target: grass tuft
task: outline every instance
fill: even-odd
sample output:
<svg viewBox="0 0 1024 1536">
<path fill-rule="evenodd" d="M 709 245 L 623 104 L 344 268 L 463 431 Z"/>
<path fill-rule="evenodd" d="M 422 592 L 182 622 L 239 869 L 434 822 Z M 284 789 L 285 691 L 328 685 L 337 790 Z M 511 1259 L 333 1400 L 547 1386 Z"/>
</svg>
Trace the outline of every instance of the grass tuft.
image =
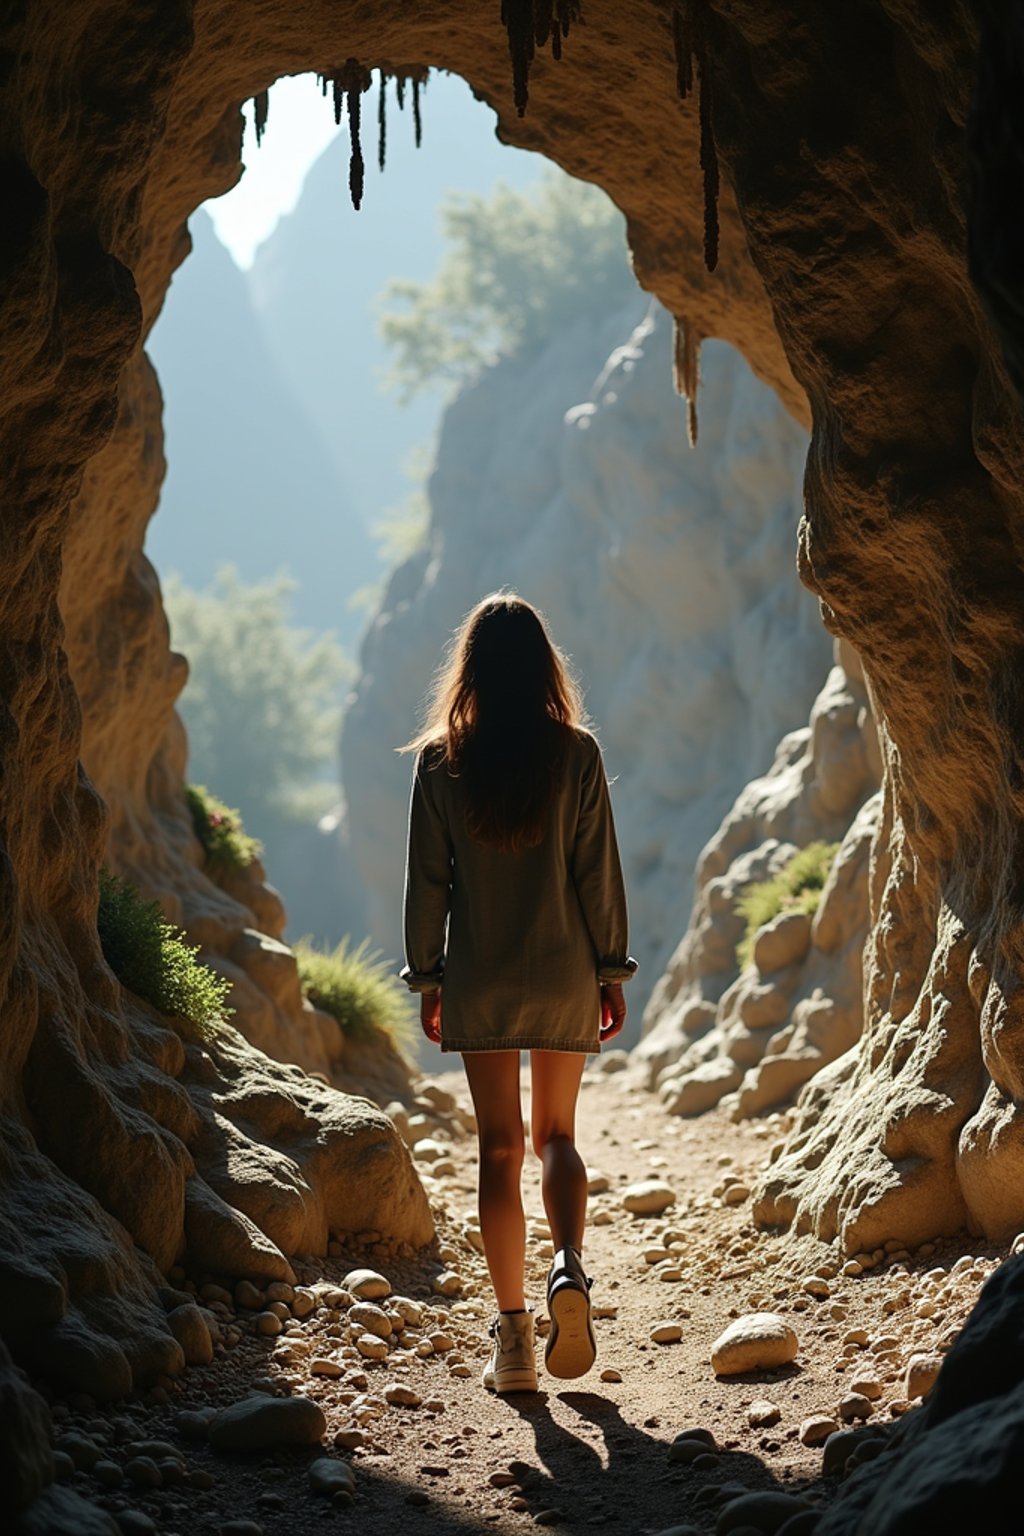
<svg viewBox="0 0 1024 1536">
<path fill-rule="evenodd" d="M 246 833 L 240 812 L 229 807 L 210 792 L 205 786 L 187 784 L 185 788 L 185 796 L 191 815 L 195 833 L 203 847 L 207 869 L 213 875 L 245 871 L 262 852 L 262 843 Z"/>
<path fill-rule="evenodd" d="M 335 1018 L 347 1038 L 367 1041 L 382 1035 L 397 1046 L 410 1045 L 415 1036 L 413 1008 L 407 990 L 378 951 L 370 951 L 368 938 L 352 948 L 347 935 L 334 950 L 327 953 L 317 949 L 309 938 L 300 939 L 293 947 L 303 990 L 309 1001 Z"/>
<path fill-rule="evenodd" d="M 103 870 L 100 875 L 100 894 L 97 922 L 102 951 L 109 967 L 127 989 L 186 1026 L 188 1033 L 202 1039 L 211 1038 L 215 1023 L 229 1016 L 234 1011 L 224 1005 L 231 984 L 197 959 L 199 946 L 189 946 L 181 932 L 165 920 L 157 902 L 145 902 L 132 884 Z"/>
<path fill-rule="evenodd" d="M 813 915 L 817 909 L 824 886 L 838 850 L 839 844 L 816 841 L 795 853 L 773 879 L 752 884 L 737 901 L 736 910 L 746 921 L 745 931 L 736 948 L 736 958 L 742 970 L 753 964 L 753 947 L 757 932 L 782 911 L 797 910 Z"/>
</svg>

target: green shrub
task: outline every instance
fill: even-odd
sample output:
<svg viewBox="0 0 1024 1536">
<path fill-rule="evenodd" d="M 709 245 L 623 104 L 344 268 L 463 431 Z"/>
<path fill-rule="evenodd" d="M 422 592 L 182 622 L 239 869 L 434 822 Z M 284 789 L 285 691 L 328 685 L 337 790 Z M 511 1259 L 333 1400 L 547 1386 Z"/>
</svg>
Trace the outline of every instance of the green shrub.
<svg viewBox="0 0 1024 1536">
<path fill-rule="evenodd" d="M 759 929 L 784 910 L 798 910 L 814 915 L 839 845 L 816 841 L 794 854 L 776 876 L 769 880 L 751 885 L 737 902 L 736 910 L 746 921 L 745 933 L 737 945 L 736 956 L 742 970 L 752 964 L 754 939 Z"/>
<path fill-rule="evenodd" d="M 244 871 L 262 853 L 262 843 L 246 833 L 240 812 L 229 807 L 208 791 L 205 786 L 187 784 L 185 788 L 185 797 L 191 814 L 194 830 L 203 847 L 207 866 L 212 874 Z"/>
<path fill-rule="evenodd" d="M 209 1038 L 216 1021 L 226 1018 L 234 1011 L 224 1005 L 231 983 L 197 960 L 198 949 L 185 942 L 184 935 L 165 920 L 157 903 L 144 901 L 132 884 L 103 870 L 100 876 L 100 895 L 97 922 L 104 958 L 121 983 L 129 990 L 185 1024 L 200 1038 Z"/>
<path fill-rule="evenodd" d="M 369 951 L 367 938 L 352 949 L 347 935 L 333 951 L 326 953 L 316 949 L 308 938 L 300 939 L 294 947 L 301 985 L 309 1001 L 334 1017 L 347 1038 L 366 1040 L 382 1035 L 397 1045 L 410 1043 L 414 1036 L 413 1010 L 408 992 L 378 951 Z"/>
</svg>

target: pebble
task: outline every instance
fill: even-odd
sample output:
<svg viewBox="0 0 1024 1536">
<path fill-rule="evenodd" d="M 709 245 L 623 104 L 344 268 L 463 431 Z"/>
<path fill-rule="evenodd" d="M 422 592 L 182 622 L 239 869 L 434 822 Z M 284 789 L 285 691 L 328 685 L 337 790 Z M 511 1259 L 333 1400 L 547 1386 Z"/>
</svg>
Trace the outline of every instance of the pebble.
<svg viewBox="0 0 1024 1536">
<path fill-rule="evenodd" d="M 360 1428 L 351 1427 L 338 1430 L 334 1437 L 334 1444 L 338 1449 L 347 1450 L 357 1449 L 365 1443 L 367 1438 L 365 1432 Z"/>
<path fill-rule="evenodd" d="M 622 1381 L 622 1377 L 620 1372 L 613 1368 L 604 1368 L 600 1374 L 600 1380 L 607 1383 L 617 1383 Z"/>
<path fill-rule="evenodd" d="M 344 1289 L 360 1300 L 379 1300 L 392 1294 L 390 1282 L 381 1273 L 364 1268 L 351 1271 L 344 1278 L 342 1284 Z"/>
<path fill-rule="evenodd" d="M 850 1392 L 841 1399 L 838 1406 L 839 1416 L 844 1422 L 848 1423 L 869 1418 L 874 1410 L 874 1405 L 868 1397 L 858 1392 Z"/>
<path fill-rule="evenodd" d="M 311 1315 L 315 1309 L 317 1304 L 316 1297 L 312 1290 L 304 1287 L 300 1287 L 295 1289 L 291 1305 L 291 1311 L 294 1318 L 301 1320 Z"/>
<path fill-rule="evenodd" d="M 629 1212 L 639 1215 L 658 1215 L 676 1202 L 676 1192 L 663 1180 L 651 1179 L 636 1182 L 628 1185 L 622 1193 L 621 1204 Z"/>
<path fill-rule="evenodd" d="M 801 1289 L 805 1294 L 822 1299 L 827 1299 L 831 1293 L 830 1286 L 826 1280 L 816 1275 L 805 1277 L 801 1284 Z"/>
<path fill-rule="evenodd" d="M 326 1432 L 326 1419 L 318 1404 L 305 1397 L 272 1398 L 257 1393 L 222 1409 L 211 1422 L 209 1430 L 210 1443 L 216 1450 L 258 1450 L 275 1448 L 281 1445 L 316 1445 Z"/>
<path fill-rule="evenodd" d="M 152 1458 L 147 1456 L 137 1456 L 129 1460 L 124 1467 L 124 1476 L 137 1487 L 147 1489 L 160 1489 L 163 1485 L 163 1477 L 160 1469 Z"/>
<path fill-rule="evenodd" d="M 650 1331 L 649 1337 L 652 1342 L 663 1344 L 679 1342 L 682 1338 L 683 1329 L 681 1324 L 669 1321 L 665 1321 L 654 1326 Z"/>
<path fill-rule="evenodd" d="M 234 1288 L 234 1298 L 236 1305 L 249 1310 L 258 1311 L 264 1306 L 267 1299 L 265 1292 L 259 1289 L 250 1280 L 240 1280 Z"/>
<path fill-rule="evenodd" d="M 798 1436 L 800 1443 L 806 1446 L 816 1446 L 825 1442 L 828 1438 L 839 1430 L 839 1425 L 835 1419 L 824 1415 L 811 1415 L 803 1420 L 799 1429 Z"/>
<path fill-rule="evenodd" d="M 340 1492 L 353 1493 L 356 1483 L 354 1471 L 348 1462 L 327 1457 L 319 1457 L 309 1466 L 307 1475 L 311 1489 L 315 1492 L 330 1497 Z"/>
<path fill-rule="evenodd" d="M 119 1488 L 123 1484 L 124 1474 L 120 1466 L 115 1462 L 107 1460 L 101 1460 L 96 1462 L 92 1470 L 92 1475 L 104 1488 L 111 1489 Z"/>
<path fill-rule="evenodd" d="M 60 1434 L 55 1447 L 70 1458 L 75 1468 L 81 1471 L 89 1471 L 102 1456 L 100 1449 L 88 1436 L 72 1431 Z"/>
<path fill-rule="evenodd" d="M 516 1485 L 517 1480 L 516 1475 L 510 1471 L 502 1471 L 498 1470 L 490 1474 L 488 1481 L 489 1485 L 493 1487 L 499 1488 Z"/>
<path fill-rule="evenodd" d="M 311 1375 L 329 1378 L 337 1378 L 343 1375 L 344 1367 L 336 1360 L 326 1357 L 313 1357 L 310 1362 L 309 1368 Z"/>
<path fill-rule="evenodd" d="M 561 1510 L 552 1507 L 540 1510 L 534 1515 L 533 1519 L 535 1524 L 544 1526 L 557 1524 L 562 1522 L 566 1518 Z"/>
<path fill-rule="evenodd" d="M 72 1480 L 76 1473 L 76 1467 L 70 1455 L 60 1450 L 54 1450 L 53 1455 L 53 1472 L 55 1481 L 64 1482 Z"/>
<path fill-rule="evenodd" d="M 206 1365 L 211 1363 L 214 1357 L 213 1340 L 202 1311 L 194 1303 L 189 1303 L 172 1309 L 167 1315 L 167 1324 L 182 1349 L 187 1365 Z"/>
<path fill-rule="evenodd" d="M 403 1296 L 392 1296 L 389 1301 L 389 1310 L 398 1313 L 407 1325 L 416 1328 L 422 1325 L 424 1314 L 422 1303 Z"/>
<path fill-rule="evenodd" d="M 768 1427 L 779 1422 L 782 1416 L 781 1408 L 775 1403 L 769 1400 L 761 1399 L 751 1403 L 747 1413 L 748 1422 L 753 1428 Z"/>
<path fill-rule="evenodd" d="M 725 1189 L 721 1197 L 722 1204 L 728 1207 L 732 1207 L 744 1203 L 750 1196 L 750 1191 L 748 1187 L 740 1183 L 735 1183 Z"/>
<path fill-rule="evenodd" d="M 446 1270 L 435 1276 L 432 1282 L 432 1290 L 436 1293 L 446 1297 L 456 1296 L 463 1288 L 462 1278 L 455 1271 Z"/>
<path fill-rule="evenodd" d="M 849 1382 L 849 1391 L 853 1394 L 859 1394 L 874 1402 L 883 1396 L 883 1387 L 880 1381 L 872 1377 L 857 1377 Z"/>
<path fill-rule="evenodd" d="M 774 1313 L 760 1312 L 743 1315 L 728 1326 L 712 1346 L 711 1363 L 716 1376 L 730 1375 L 779 1366 L 791 1362 L 798 1353 L 799 1345 L 796 1334 L 786 1321 Z"/>
<path fill-rule="evenodd" d="M 934 1354 L 917 1354 L 912 1356 L 907 1363 L 904 1379 L 903 1394 L 909 1401 L 926 1397 L 934 1385 L 942 1365 L 942 1356 Z"/>
<path fill-rule="evenodd" d="M 374 1360 L 383 1360 L 387 1358 L 388 1352 L 387 1342 L 373 1334 L 365 1333 L 356 1338 L 355 1347 L 364 1358 Z"/>
<path fill-rule="evenodd" d="M 392 1324 L 387 1314 L 381 1307 L 369 1302 L 359 1302 L 352 1306 L 348 1315 L 351 1323 L 358 1326 L 364 1333 L 370 1333 L 381 1339 L 387 1339 L 392 1335 L 393 1329 Z"/>
<path fill-rule="evenodd" d="M 596 1169 L 587 1169 L 587 1190 L 589 1195 L 595 1195 L 607 1192 L 610 1187 L 610 1180 L 608 1175 Z"/>
<path fill-rule="evenodd" d="M 258 1313 L 254 1320 L 255 1331 L 260 1335 L 270 1337 L 279 1335 L 282 1331 L 283 1325 L 281 1319 L 274 1313 L 268 1310 Z"/>
<path fill-rule="evenodd" d="M 400 1383 L 394 1383 L 385 1388 L 384 1395 L 386 1402 L 393 1406 L 416 1408 L 422 1406 L 422 1398 L 420 1394 L 406 1384 Z"/>
<path fill-rule="evenodd" d="M 751 1530 L 772 1535 L 795 1515 L 813 1509 L 808 1501 L 796 1495 L 781 1492 L 763 1491 L 745 1492 L 725 1505 L 718 1517 L 715 1536 L 728 1536 Z"/>
<path fill-rule="evenodd" d="M 121 1536 L 157 1536 L 157 1526 L 149 1515 L 140 1510 L 130 1509 L 118 1510 L 114 1519 Z"/>
</svg>

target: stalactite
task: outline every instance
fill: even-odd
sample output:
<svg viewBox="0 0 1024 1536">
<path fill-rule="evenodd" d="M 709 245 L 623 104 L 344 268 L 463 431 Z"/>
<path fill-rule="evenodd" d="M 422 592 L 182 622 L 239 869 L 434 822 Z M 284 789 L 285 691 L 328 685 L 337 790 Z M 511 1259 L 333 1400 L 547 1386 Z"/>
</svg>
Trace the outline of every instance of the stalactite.
<svg viewBox="0 0 1024 1536">
<path fill-rule="evenodd" d="M 396 96 L 399 110 L 404 111 L 405 99 L 405 77 L 399 73 L 395 78 Z"/>
<path fill-rule="evenodd" d="M 378 164 L 380 172 L 385 170 L 386 150 L 386 72 L 381 68 L 379 76 L 378 113 L 377 117 L 378 131 Z"/>
<path fill-rule="evenodd" d="M 412 83 L 412 99 L 415 143 L 417 148 L 421 147 L 422 141 L 422 125 L 420 92 L 421 88 L 421 82 L 418 77 L 414 77 Z"/>
<path fill-rule="evenodd" d="M 698 434 L 697 399 L 699 383 L 699 360 L 702 337 L 696 325 L 688 319 L 677 316 L 675 320 L 674 382 L 677 393 L 687 400 L 687 428 L 690 448 L 696 447 Z"/>
<path fill-rule="evenodd" d="M 333 102 L 334 119 L 336 126 L 340 126 L 344 109 L 344 89 L 338 79 L 332 79 L 331 83 Z"/>
<path fill-rule="evenodd" d="M 523 116 L 527 107 L 529 72 L 537 47 L 542 47 L 550 38 L 553 59 L 561 59 L 563 37 L 567 37 L 572 23 L 581 21 L 581 0 L 501 0 L 501 20 L 506 29 L 512 66 L 514 102 L 518 116 Z"/>
<path fill-rule="evenodd" d="M 720 178 L 712 115 L 712 81 L 709 59 L 708 18 L 707 0 L 683 0 L 673 13 L 673 30 L 678 88 L 681 99 L 685 100 L 693 89 L 695 72 L 699 86 L 700 164 L 703 175 L 704 205 L 704 260 L 708 272 L 714 271 L 718 261 L 719 241 L 718 201 Z"/>
<path fill-rule="evenodd" d="M 257 148 L 261 145 L 266 128 L 269 109 L 269 90 L 264 90 L 252 97 L 253 103 L 254 126 Z"/>
</svg>

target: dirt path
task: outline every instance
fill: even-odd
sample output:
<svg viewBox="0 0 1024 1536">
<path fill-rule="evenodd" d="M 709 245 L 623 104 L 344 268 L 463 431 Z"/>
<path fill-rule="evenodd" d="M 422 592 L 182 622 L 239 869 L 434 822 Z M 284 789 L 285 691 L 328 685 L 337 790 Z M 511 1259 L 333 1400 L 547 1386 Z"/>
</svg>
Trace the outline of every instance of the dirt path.
<svg viewBox="0 0 1024 1536">
<path fill-rule="evenodd" d="M 479 1386 L 491 1308 L 483 1262 L 474 1245 L 474 1139 L 447 1113 L 411 1131 L 440 1145 L 418 1149 L 438 1223 L 440 1250 L 428 1265 L 372 1243 L 296 1269 L 320 1305 L 304 1320 L 283 1319 L 288 1332 L 271 1339 L 254 1332 L 254 1312 L 215 1305 L 237 1343 L 150 1400 L 107 1414 L 86 1403 L 57 1405 L 58 1431 L 88 1435 L 106 1463 L 125 1468 L 145 1441 L 167 1443 L 142 1457 L 160 1464 L 162 1487 L 99 1485 L 94 1471 L 73 1474 L 75 1488 L 111 1510 L 125 1532 L 194 1536 L 289 1536 L 335 1528 L 372 1536 L 523 1530 L 546 1523 L 571 1531 L 657 1532 L 683 1523 L 710 1532 L 723 1502 L 743 1490 L 779 1488 L 825 1503 L 836 1485 L 821 1481 L 822 1450 L 799 1442 L 799 1426 L 812 1414 L 836 1417 L 839 1401 L 857 1383 L 869 1394 L 871 1422 L 890 1423 L 903 1409 L 908 1358 L 947 1347 L 1001 1252 L 946 1243 L 912 1256 L 895 1253 L 857 1277 L 841 1274 L 842 1257 L 818 1244 L 756 1233 L 745 1191 L 783 1128 L 778 1120 L 737 1127 L 715 1113 L 692 1123 L 667 1117 L 654 1099 L 627 1088 L 620 1077 L 598 1075 L 584 1083 L 579 1140 L 589 1168 L 607 1179 L 607 1190 L 593 1195 L 585 1259 L 598 1309 L 598 1366 L 578 1384 L 543 1378 L 539 1394 L 497 1400 Z M 352 1462 L 356 1490 L 330 1501 L 310 1488 L 307 1471 L 313 1452 L 282 1449 L 251 1456 L 216 1453 L 182 1412 L 233 1402 L 255 1388 L 313 1397 L 327 1414 L 327 1450 Z M 390 1342 L 387 1361 L 362 1360 L 351 1343 L 351 1319 L 336 1288 L 357 1264 L 385 1274 L 394 1292 L 429 1310 Z M 761 1309 L 777 1312 L 795 1327 L 801 1346 L 792 1366 L 717 1380 L 709 1366 L 712 1342 L 734 1316 Z M 541 1314 L 548 1257 L 536 1159 L 529 1153 L 524 1184 L 530 1231 L 529 1279 Z M 644 1177 L 666 1180 L 677 1199 L 662 1215 L 640 1218 L 622 1209 L 622 1189 Z M 720 1453 L 693 1466 L 670 1461 L 668 1448 L 680 1431 L 698 1426 L 713 1432 Z M 663 1321 L 682 1324 L 679 1342 L 654 1344 L 650 1330 Z M 778 1422 L 751 1426 L 751 1404 L 773 1403 Z M 459 1277 L 448 1297 L 436 1293 L 437 1276 L 446 1269 Z M 319 1357 L 341 1375 L 326 1378 L 311 1369 Z M 332 1449 L 336 1433 L 355 1445 Z"/>
</svg>

